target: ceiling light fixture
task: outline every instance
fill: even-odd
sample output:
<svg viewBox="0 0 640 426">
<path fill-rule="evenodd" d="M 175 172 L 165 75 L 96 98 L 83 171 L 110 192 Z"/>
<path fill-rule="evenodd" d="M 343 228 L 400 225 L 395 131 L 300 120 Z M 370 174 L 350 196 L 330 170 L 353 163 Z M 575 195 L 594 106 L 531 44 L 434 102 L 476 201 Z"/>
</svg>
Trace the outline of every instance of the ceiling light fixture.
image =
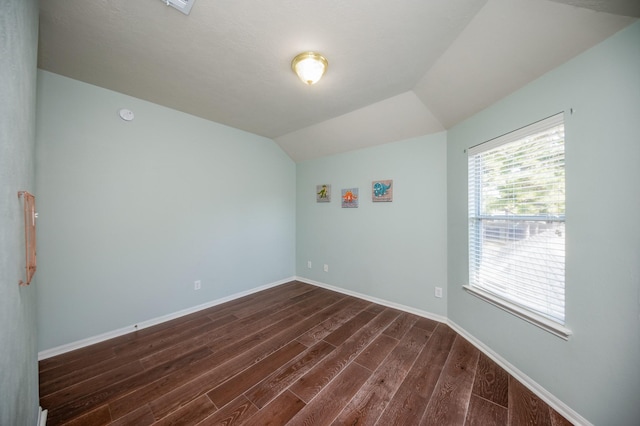
<svg viewBox="0 0 640 426">
<path fill-rule="evenodd" d="M 326 71 L 328 64 L 328 60 L 318 53 L 309 51 L 298 54 L 292 61 L 291 65 L 293 70 L 304 83 L 311 85 L 320 80 L 320 79 Z"/>
</svg>

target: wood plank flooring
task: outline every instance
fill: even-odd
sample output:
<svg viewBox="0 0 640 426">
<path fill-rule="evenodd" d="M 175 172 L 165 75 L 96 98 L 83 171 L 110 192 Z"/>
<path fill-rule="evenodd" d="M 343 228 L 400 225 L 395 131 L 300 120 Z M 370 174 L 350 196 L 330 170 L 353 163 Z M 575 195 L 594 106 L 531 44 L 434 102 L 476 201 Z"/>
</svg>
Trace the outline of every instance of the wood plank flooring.
<svg viewBox="0 0 640 426">
<path fill-rule="evenodd" d="M 162 324 L 45 360 L 40 361 L 40 404 L 49 411 L 48 425 L 322 425 L 570 425 L 567 421 L 446 325 L 427 319 L 299 282 L 292 282 Z"/>
</svg>

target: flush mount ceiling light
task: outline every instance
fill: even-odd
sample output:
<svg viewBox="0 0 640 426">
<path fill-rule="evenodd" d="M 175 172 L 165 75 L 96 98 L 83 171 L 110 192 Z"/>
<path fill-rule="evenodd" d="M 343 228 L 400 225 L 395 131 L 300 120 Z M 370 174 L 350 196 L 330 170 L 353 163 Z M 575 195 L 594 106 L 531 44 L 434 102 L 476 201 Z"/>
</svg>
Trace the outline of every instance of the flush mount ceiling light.
<svg viewBox="0 0 640 426">
<path fill-rule="evenodd" d="M 328 66 L 328 60 L 318 53 L 309 51 L 298 54 L 292 61 L 291 65 L 293 70 L 304 83 L 311 85 L 319 81 L 325 72 Z"/>
</svg>

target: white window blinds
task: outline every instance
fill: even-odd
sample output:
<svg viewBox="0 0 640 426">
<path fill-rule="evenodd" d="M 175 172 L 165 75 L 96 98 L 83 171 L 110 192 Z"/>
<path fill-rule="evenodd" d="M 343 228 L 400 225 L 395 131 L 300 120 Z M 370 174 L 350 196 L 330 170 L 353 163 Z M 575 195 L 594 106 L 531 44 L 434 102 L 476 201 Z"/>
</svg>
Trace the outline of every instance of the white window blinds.
<svg viewBox="0 0 640 426">
<path fill-rule="evenodd" d="M 468 153 L 469 201 L 469 287 L 481 290 L 518 307 L 559 324 L 565 324 L 564 308 L 565 302 L 565 167 L 563 114 L 559 114 L 469 149 Z"/>
</svg>

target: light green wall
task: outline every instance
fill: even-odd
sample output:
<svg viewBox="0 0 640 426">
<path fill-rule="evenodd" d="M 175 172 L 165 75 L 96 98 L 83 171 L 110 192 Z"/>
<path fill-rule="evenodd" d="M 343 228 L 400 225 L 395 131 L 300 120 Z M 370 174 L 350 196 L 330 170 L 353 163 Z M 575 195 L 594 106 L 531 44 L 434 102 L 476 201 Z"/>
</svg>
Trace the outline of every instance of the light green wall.
<svg viewBox="0 0 640 426">
<path fill-rule="evenodd" d="M 640 66 L 640 23 L 637 23 L 450 130 L 448 134 L 448 230 L 449 317 L 595 425 L 636 425 L 640 416 L 640 225 Z M 572 109 L 575 113 L 566 115 L 566 230 L 566 323 L 574 334 L 569 341 L 563 341 L 468 294 L 461 287 L 468 282 L 467 265 L 467 176 L 464 149 L 558 112 Z"/>
<path fill-rule="evenodd" d="M 37 177 L 39 224 L 39 287 L 38 306 L 39 348 L 43 350 L 128 326 L 293 276 L 295 271 L 295 165 L 273 141 L 150 103 L 40 70 L 38 74 Z M 117 112 L 123 107 L 133 110 L 136 119 L 128 123 L 120 119 Z M 202 290 L 193 291 L 194 280 L 202 280 Z"/>
<path fill-rule="evenodd" d="M 447 287 L 446 259 L 446 133 L 441 133 L 300 163 L 297 166 L 297 256 L 296 271 L 299 276 L 443 316 L 446 316 L 446 287 L 442 299 L 434 298 L 435 286 Z M 391 203 L 372 202 L 371 190 L 372 180 L 393 179 L 394 197 Z M 341 208 L 341 189 L 359 187 L 359 208 Z M 332 202 L 316 204 L 315 191 L 318 184 L 332 184 Z M 329 272 L 323 272 L 323 264 L 329 264 Z M 307 268 L 307 260 L 312 261 L 312 269 Z"/>
<path fill-rule="evenodd" d="M 23 208 L 22 200 L 17 197 L 18 190 L 27 190 L 35 194 L 34 175 L 34 157 L 35 135 L 37 35 L 38 29 L 38 3 L 34 0 L 0 0 L 0 425 L 33 425 L 37 423 L 38 409 L 38 373 L 36 343 L 36 295 L 39 271 L 29 287 L 18 287 L 19 280 L 25 280 L 25 262 Z"/>
</svg>

